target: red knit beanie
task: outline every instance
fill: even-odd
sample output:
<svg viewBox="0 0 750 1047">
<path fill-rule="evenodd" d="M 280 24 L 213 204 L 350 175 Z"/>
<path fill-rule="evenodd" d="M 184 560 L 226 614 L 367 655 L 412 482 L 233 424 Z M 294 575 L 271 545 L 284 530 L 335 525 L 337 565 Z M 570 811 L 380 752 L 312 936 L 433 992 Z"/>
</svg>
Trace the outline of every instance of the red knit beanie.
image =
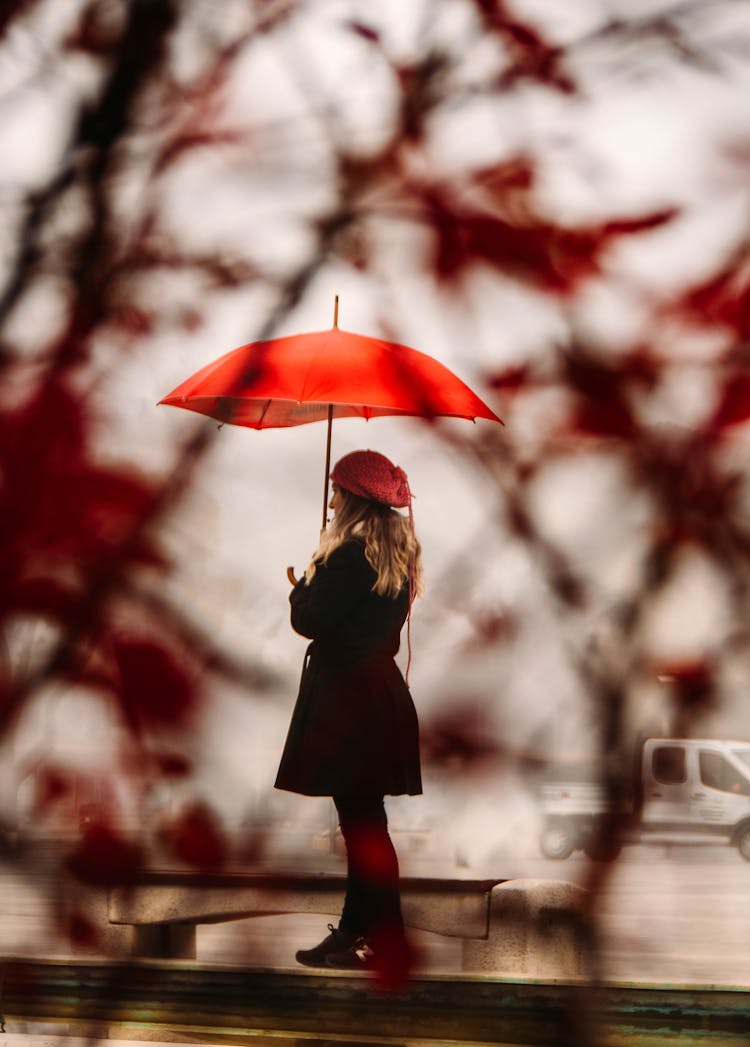
<svg viewBox="0 0 750 1047">
<path fill-rule="evenodd" d="M 396 508 L 402 508 L 410 505 L 411 494 L 406 473 L 399 467 L 394 465 L 386 456 L 371 450 L 353 451 L 341 458 L 336 464 L 331 474 L 331 479 L 342 488 L 361 497 Z"/>
<path fill-rule="evenodd" d="M 409 522 L 414 535 L 414 523 L 412 511 L 412 495 L 406 474 L 403 469 L 393 464 L 386 456 L 371 450 L 362 450 L 349 453 L 339 460 L 331 473 L 332 481 L 353 494 L 395 508 L 409 507 Z M 415 563 L 413 555 L 409 563 L 409 606 L 407 620 L 408 661 L 405 676 L 408 685 L 411 656 L 411 608 L 415 594 Z"/>
</svg>

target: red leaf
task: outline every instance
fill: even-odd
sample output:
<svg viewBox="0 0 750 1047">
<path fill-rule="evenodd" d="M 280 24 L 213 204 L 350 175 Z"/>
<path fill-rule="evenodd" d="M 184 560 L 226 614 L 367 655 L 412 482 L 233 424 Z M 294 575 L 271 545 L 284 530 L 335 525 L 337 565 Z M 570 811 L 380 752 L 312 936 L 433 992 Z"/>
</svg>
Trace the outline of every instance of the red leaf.
<svg viewBox="0 0 750 1047">
<path fill-rule="evenodd" d="M 88 449 L 90 422 L 82 402 L 62 381 L 52 380 L 21 407 L 6 414 L 0 427 L 0 473 L 3 479 L 0 513 L 0 587 L 8 610 L 16 598 L 21 608 L 56 617 L 73 613 L 72 594 L 82 589 L 92 570 L 119 569 L 131 562 L 160 562 L 159 557 L 137 530 L 153 504 L 154 492 L 151 484 L 136 474 L 92 464 Z"/>
<path fill-rule="evenodd" d="M 608 239 L 625 235 L 630 235 L 652 230 L 668 223 L 674 219 L 679 213 L 676 208 L 670 208 L 639 217 L 618 219 L 605 223 L 600 227 L 601 234 Z"/>
<path fill-rule="evenodd" d="M 108 318 L 110 323 L 129 335 L 135 338 L 146 336 L 154 332 L 156 325 L 156 316 L 154 312 L 145 310 L 133 305 L 123 305 L 115 310 L 110 310 Z"/>
<path fill-rule="evenodd" d="M 372 946 L 374 953 L 374 969 L 377 989 L 387 992 L 396 992 L 404 988 L 418 962 L 418 953 L 404 937 L 402 928 L 394 927 L 379 928 L 372 935 Z"/>
<path fill-rule="evenodd" d="M 184 755 L 165 751 L 152 754 L 152 758 L 156 764 L 159 773 L 167 777 L 185 777 L 191 774 L 192 768 L 192 761 Z"/>
<path fill-rule="evenodd" d="M 689 290 L 669 311 L 686 318 L 693 323 L 706 326 L 721 326 L 734 332 L 743 340 L 750 338 L 750 259 L 747 248 L 743 246 L 723 269 L 711 279 Z"/>
<path fill-rule="evenodd" d="M 706 657 L 675 662 L 661 663 L 655 670 L 655 674 L 660 681 L 670 684 L 680 705 L 692 713 L 711 704 L 714 697 L 714 690 L 716 681 L 714 662 Z"/>
<path fill-rule="evenodd" d="M 380 36 L 379 32 L 370 26 L 354 20 L 348 20 L 345 24 L 352 32 L 373 43 L 380 43 Z"/>
<path fill-rule="evenodd" d="M 364 822 L 351 826 L 347 840 L 347 848 L 351 865 L 359 875 L 371 880 L 386 881 L 393 875 L 393 851 L 388 841 L 384 840 L 382 831 Z"/>
<path fill-rule="evenodd" d="M 173 653 L 154 642 L 116 638 L 113 643 L 119 674 L 116 691 L 124 717 L 134 730 L 139 731 L 145 727 L 169 727 L 177 729 L 187 726 L 195 716 L 200 700 L 198 686 L 183 666 L 178 663 Z"/>
<path fill-rule="evenodd" d="M 538 31 L 529 25 L 521 22 L 512 16 L 503 0 L 474 0 L 487 31 L 498 36 L 506 46 L 513 63 L 512 67 L 500 78 L 500 86 L 509 86 L 522 78 L 532 78 L 567 94 L 576 91 L 575 83 L 563 68 L 564 50 L 546 42 Z"/>
<path fill-rule="evenodd" d="M 112 470 L 103 470 L 89 467 L 67 479 L 70 485 L 69 500 L 76 502 L 78 522 L 88 536 L 102 544 L 116 544 L 122 542 L 142 517 L 148 514 L 153 502 L 154 492 L 150 484 L 135 474 Z"/>
<path fill-rule="evenodd" d="M 573 432 L 599 436 L 632 438 L 639 429 L 626 397 L 626 388 L 629 374 L 627 361 L 616 369 L 604 364 L 576 345 L 565 358 L 565 372 L 569 386 L 579 394 L 571 425 Z"/>
<path fill-rule="evenodd" d="M 432 185 L 422 188 L 421 197 L 427 221 L 435 236 L 434 268 L 440 278 L 454 279 L 472 264 L 485 263 L 548 292 L 570 293 L 584 280 L 600 272 L 602 254 L 616 238 L 656 227 L 670 220 L 676 213 L 664 211 L 632 219 L 615 220 L 598 226 L 566 228 L 526 215 L 523 222 L 514 223 L 501 216 L 469 206 L 454 198 L 444 187 Z"/>
<path fill-rule="evenodd" d="M 471 623 L 475 634 L 466 642 L 466 649 L 470 651 L 507 642 L 514 636 L 517 630 L 517 623 L 513 615 L 501 610 L 483 609 L 472 616 Z"/>
<path fill-rule="evenodd" d="M 498 751 L 489 731 L 485 713 L 479 705 L 467 707 L 462 704 L 457 708 L 434 716 L 424 724 L 421 734 L 421 743 L 425 761 L 452 771 L 464 773 L 470 770 L 483 767 L 487 761 L 495 758 Z"/>
<path fill-rule="evenodd" d="M 16 473 L 22 476 L 27 474 L 31 464 L 52 466 L 62 470 L 69 468 L 69 463 L 82 460 L 86 443 L 85 430 L 87 422 L 81 399 L 61 380 L 50 379 L 27 401 L 19 408 L 6 414 L 0 432 L 0 448 L 10 467 L 17 463 Z M 28 476 L 29 485 L 37 478 Z"/>
<path fill-rule="evenodd" d="M 709 429 L 713 431 L 734 425 L 742 424 L 750 418 L 750 374 L 740 373 L 735 373 L 725 383 L 721 393 L 717 407 L 709 423 Z"/>
<path fill-rule="evenodd" d="M 436 85 L 447 69 L 448 63 L 445 54 L 435 49 L 431 49 L 418 61 L 392 65 L 392 70 L 398 79 L 400 108 L 399 123 L 399 136 L 400 143 L 420 142 L 423 138 L 426 118 L 435 105 L 438 92 Z M 388 151 L 400 153 L 401 149 Z M 387 173 L 384 167 L 383 174 Z"/>
<path fill-rule="evenodd" d="M 678 661 L 669 661 L 660 663 L 655 667 L 654 672 L 659 678 L 669 682 L 688 683 L 693 682 L 704 683 L 713 678 L 713 664 L 708 660 L 700 658 L 698 659 L 689 659 Z"/>
<path fill-rule="evenodd" d="M 76 947 L 91 950 L 97 949 L 99 942 L 99 933 L 93 921 L 85 914 L 79 911 L 75 911 L 66 918 L 64 928 L 71 943 Z"/>
<path fill-rule="evenodd" d="M 499 391 L 508 392 L 517 392 L 533 383 L 531 368 L 526 365 L 514 366 L 495 373 L 486 379 L 486 384 L 490 387 Z"/>
<path fill-rule="evenodd" d="M 629 409 L 618 396 L 614 395 L 597 401 L 591 400 L 581 402 L 574 412 L 570 427 L 574 433 L 587 435 L 630 439 L 636 434 L 637 426 Z"/>
<path fill-rule="evenodd" d="M 39 577 L 17 582 L 9 591 L 8 598 L 9 606 L 15 610 L 55 620 L 70 619 L 74 609 L 77 595 L 69 585 L 49 577 Z"/>
<path fill-rule="evenodd" d="M 155 170 L 160 173 L 187 153 L 193 152 L 198 149 L 211 149 L 215 150 L 222 145 L 226 146 L 241 145 L 245 140 L 245 136 L 241 131 L 229 129 L 219 130 L 210 127 L 205 128 L 197 124 L 194 129 L 187 128 L 166 145 L 162 152 Z"/>
<path fill-rule="evenodd" d="M 206 870 L 217 869 L 225 864 L 228 851 L 226 839 L 213 812 L 206 804 L 197 802 L 188 808 L 166 828 L 163 835 L 165 843 L 175 857 L 198 869 Z"/>
<path fill-rule="evenodd" d="M 531 201 L 530 194 L 536 182 L 536 167 L 534 161 L 526 154 L 520 153 L 507 160 L 487 168 L 478 169 L 471 177 L 472 184 L 481 191 L 483 197 L 493 210 L 507 217 L 512 216 L 517 222 L 522 214 L 531 214 Z"/>
<path fill-rule="evenodd" d="M 37 771 L 34 777 L 34 788 L 33 809 L 35 816 L 43 815 L 55 804 L 71 795 L 74 787 L 73 779 L 70 774 L 51 765 L 47 765 Z"/>
<path fill-rule="evenodd" d="M 204 315 L 199 309 L 192 307 L 181 309 L 179 316 L 179 323 L 181 328 L 186 331 L 193 333 L 202 328 L 205 322 Z"/>
<path fill-rule="evenodd" d="M 127 841 L 111 827 L 101 823 L 95 823 L 87 828 L 82 839 L 67 858 L 65 864 L 69 871 L 82 882 L 98 886 L 111 886 L 133 882 L 143 865 L 143 853 L 140 847 Z"/>
</svg>

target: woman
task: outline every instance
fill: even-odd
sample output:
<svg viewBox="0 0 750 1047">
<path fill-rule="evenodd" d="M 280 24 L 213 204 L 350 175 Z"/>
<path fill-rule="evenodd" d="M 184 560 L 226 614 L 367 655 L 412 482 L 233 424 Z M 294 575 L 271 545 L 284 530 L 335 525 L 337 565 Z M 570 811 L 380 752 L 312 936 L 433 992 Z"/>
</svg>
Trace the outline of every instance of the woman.
<svg viewBox="0 0 750 1047">
<path fill-rule="evenodd" d="M 413 597 L 421 592 L 421 553 L 413 528 L 410 491 L 406 474 L 381 454 L 368 450 L 345 455 L 331 471 L 333 517 L 305 574 L 290 594 L 293 629 L 312 640 L 306 654 L 300 688 L 275 784 L 277 788 L 312 796 L 332 796 L 347 851 L 347 888 L 340 922 L 317 947 L 296 952 L 296 959 L 304 965 L 352 968 L 403 964 L 408 954 L 401 915 L 398 862 L 388 831 L 384 802 L 385 795 L 420 794 L 421 784 L 417 717 L 409 690 L 394 660 Z M 409 507 L 408 517 L 394 510 Z"/>
</svg>

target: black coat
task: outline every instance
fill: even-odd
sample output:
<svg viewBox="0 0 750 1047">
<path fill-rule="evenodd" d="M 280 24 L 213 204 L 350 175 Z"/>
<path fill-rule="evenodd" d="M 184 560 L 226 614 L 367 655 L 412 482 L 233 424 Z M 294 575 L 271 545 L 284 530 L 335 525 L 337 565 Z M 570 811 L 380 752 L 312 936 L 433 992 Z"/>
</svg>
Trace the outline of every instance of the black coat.
<svg viewBox="0 0 750 1047">
<path fill-rule="evenodd" d="M 280 789 L 308 795 L 360 794 L 392 795 L 421 793 L 418 722 L 411 696 L 394 658 L 398 650 L 400 632 L 408 613 L 408 585 L 393 599 L 372 592 L 376 574 L 365 558 L 363 542 L 352 539 L 333 551 L 326 564 L 320 564 L 309 586 L 301 579 L 290 595 L 292 628 L 313 640 L 307 650 L 299 691 L 275 785 Z"/>
</svg>

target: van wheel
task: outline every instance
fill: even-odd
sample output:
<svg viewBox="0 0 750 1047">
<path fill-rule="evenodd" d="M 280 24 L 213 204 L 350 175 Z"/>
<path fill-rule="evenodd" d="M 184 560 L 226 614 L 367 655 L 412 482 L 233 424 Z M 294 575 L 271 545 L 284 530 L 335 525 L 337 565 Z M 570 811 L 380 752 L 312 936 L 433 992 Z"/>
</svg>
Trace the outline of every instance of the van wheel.
<svg viewBox="0 0 750 1047">
<path fill-rule="evenodd" d="M 568 858 L 574 851 L 576 842 L 571 831 L 564 823 L 549 823 L 542 831 L 540 842 L 540 848 L 542 853 L 546 858 L 560 860 Z"/>
<path fill-rule="evenodd" d="M 750 862 L 750 824 L 745 824 L 736 833 L 734 841 L 741 856 L 744 860 Z"/>
</svg>

